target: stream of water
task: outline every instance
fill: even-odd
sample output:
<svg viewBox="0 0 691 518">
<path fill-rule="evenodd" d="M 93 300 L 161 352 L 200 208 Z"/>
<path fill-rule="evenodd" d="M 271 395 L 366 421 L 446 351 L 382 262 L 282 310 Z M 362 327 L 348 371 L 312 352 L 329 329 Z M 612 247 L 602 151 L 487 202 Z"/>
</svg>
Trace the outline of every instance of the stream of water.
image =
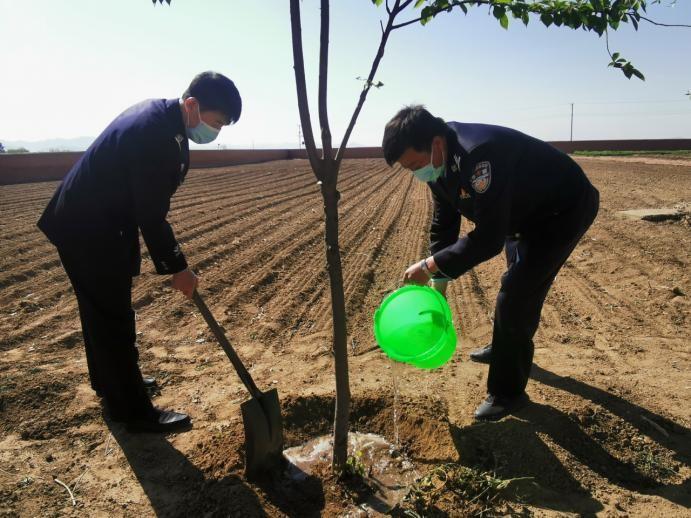
<svg viewBox="0 0 691 518">
<path fill-rule="evenodd" d="M 393 360 L 390 360 L 391 364 L 391 369 L 393 384 L 394 401 L 393 404 L 393 416 L 394 438 L 394 446 L 398 449 L 400 449 L 400 441 L 398 421 L 399 417 L 398 399 L 399 395 L 398 385 L 399 371 L 399 363 Z"/>
</svg>

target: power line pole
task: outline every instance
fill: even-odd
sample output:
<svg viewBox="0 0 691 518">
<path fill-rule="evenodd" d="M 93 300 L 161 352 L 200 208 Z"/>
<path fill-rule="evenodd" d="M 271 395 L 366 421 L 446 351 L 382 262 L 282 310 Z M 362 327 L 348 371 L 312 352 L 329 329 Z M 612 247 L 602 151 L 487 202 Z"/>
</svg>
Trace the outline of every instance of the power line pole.
<svg viewBox="0 0 691 518">
<path fill-rule="evenodd" d="M 571 103 L 571 121 L 570 128 L 571 126 L 570 135 L 570 140 L 572 143 L 573 139 L 573 127 L 574 107 L 574 103 Z"/>
</svg>

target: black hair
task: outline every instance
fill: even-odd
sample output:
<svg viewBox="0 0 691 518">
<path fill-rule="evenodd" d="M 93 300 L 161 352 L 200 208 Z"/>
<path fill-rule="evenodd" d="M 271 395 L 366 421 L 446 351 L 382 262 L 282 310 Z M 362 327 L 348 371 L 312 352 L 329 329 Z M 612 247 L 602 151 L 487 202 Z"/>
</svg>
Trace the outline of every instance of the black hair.
<svg viewBox="0 0 691 518">
<path fill-rule="evenodd" d="M 242 101 L 239 93 L 234 83 L 227 77 L 219 73 L 211 71 L 206 71 L 196 75 L 183 94 L 182 99 L 193 97 L 198 100 L 200 107 L 200 111 L 218 111 L 224 114 L 228 118 L 231 123 L 237 122 L 240 118 L 242 107 Z"/>
<path fill-rule="evenodd" d="M 417 151 L 430 151 L 433 137 L 445 135 L 449 129 L 443 119 L 435 117 L 421 105 L 411 105 L 403 108 L 386 124 L 383 139 L 382 146 L 385 159 L 389 165 L 393 165 L 409 147 Z"/>
</svg>

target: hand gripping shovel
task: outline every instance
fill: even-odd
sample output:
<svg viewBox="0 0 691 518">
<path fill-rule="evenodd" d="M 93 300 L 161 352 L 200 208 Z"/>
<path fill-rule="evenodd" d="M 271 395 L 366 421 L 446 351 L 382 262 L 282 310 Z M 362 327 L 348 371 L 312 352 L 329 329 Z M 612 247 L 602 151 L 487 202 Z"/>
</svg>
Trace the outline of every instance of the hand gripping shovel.
<svg viewBox="0 0 691 518">
<path fill-rule="evenodd" d="M 277 389 L 272 389 L 266 392 L 261 392 L 256 385 L 229 342 L 200 295 L 195 291 L 192 299 L 233 365 L 242 381 L 251 395 L 251 399 L 241 404 L 241 408 L 244 425 L 246 450 L 245 459 L 245 470 L 247 478 L 253 478 L 260 473 L 281 469 L 283 461 L 283 438 L 282 419 Z"/>
</svg>

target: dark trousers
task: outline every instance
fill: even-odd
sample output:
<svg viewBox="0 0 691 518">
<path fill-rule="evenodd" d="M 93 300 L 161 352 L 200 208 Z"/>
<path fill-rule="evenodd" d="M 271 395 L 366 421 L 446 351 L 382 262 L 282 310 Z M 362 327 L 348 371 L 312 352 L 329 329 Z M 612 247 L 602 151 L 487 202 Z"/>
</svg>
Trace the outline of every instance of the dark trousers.
<svg viewBox="0 0 691 518">
<path fill-rule="evenodd" d="M 496 302 L 493 330 L 491 359 L 487 385 L 489 394 L 504 396 L 515 396 L 524 392 L 530 373 L 534 351 L 533 336 L 537 330 L 544 301 L 557 274 L 583 235 L 595 219 L 599 206 L 599 193 L 594 187 L 588 186 L 578 203 L 571 210 L 558 215 L 535 234 L 506 240 L 507 271 L 503 274 Z"/>
<path fill-rule="evenodd" d="M 154 408 L 144 386 L 138 364 L 138 352 L 136 348 L 135 318 L 131 303 L 132 277 L 130 273 L 96 272 L 92 262 L 67 250 L 58 249 L 65 270 L 70 280 L 77 298 L 82 328 L 89 374 L 92 388 L 101 394 L 112 418 L 124 420 L 146 417 Z"/>
</svg>

